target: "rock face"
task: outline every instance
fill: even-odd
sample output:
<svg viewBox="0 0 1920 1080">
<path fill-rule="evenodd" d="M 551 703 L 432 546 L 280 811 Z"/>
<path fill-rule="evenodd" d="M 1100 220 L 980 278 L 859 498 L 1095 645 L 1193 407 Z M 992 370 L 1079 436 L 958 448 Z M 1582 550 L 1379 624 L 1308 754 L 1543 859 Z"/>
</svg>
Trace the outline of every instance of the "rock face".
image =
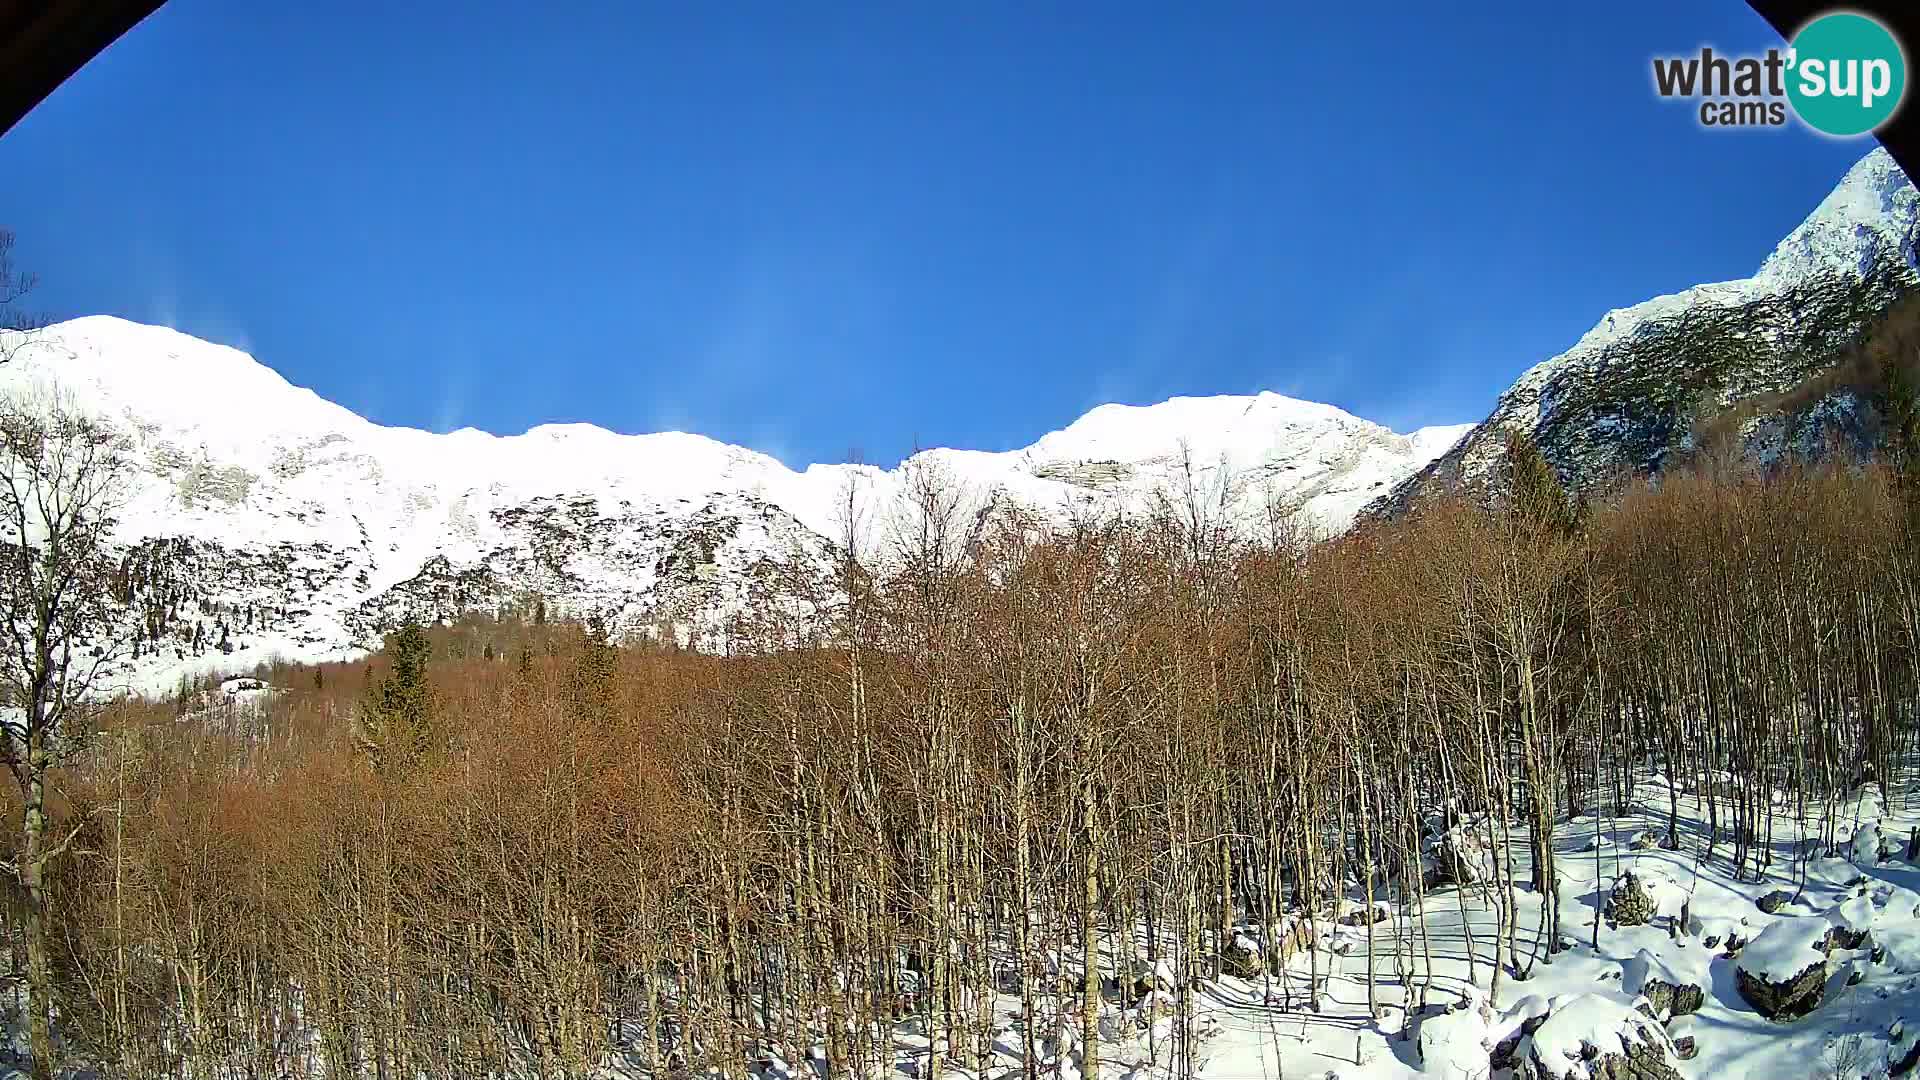
<svg viewBox="0 0 1920 1080">
<path fill-rule="evenodd" d="M 1528 370 L 1501 397 L 1489 416 L 1453 448 L 1365 511 L 1378 517 L 1400 513 L 1438 492 L 1456 488 L 1499 495 L 1506 489 L 1504 434 L 1513 428 L 1530 433 L 1564 482 L 1577 492 L 1591 491 L 1621 473 L 1655 472 L 1689 455 L 1707 434 L 1758 460 L 1773 460 L 1786 453 L 1818 454 L 1832 442 L 1857 451 L 1875 442 L 1879 419 L 1871 395 L 1844 381 L 1822 383 L 1863 329 L 1917 283 L 1914 248 L 1920 200 L 1908 178 L 1882 149 L 1865 156 L 1749 279 L 1700 286 L 1611 312 L 1567 351 Z"/>
<path fill-rule="evenodd" d="M 1755 976 L 1744 970 L 1736 970 L 1737 988 L 1742 997 L 1763 1016 L 1771 1020 L 1782 1021 L 1796 1019 L 1813 1011 L 1822 1003 L 1827 972 L 1824 960 L 1819 959 L 1798 974 L 1774 981 Z"/>
<path fill-rule="evenodd" d="M 1692 1014 L 1700 1009 L 1706 999 L 1703 987 L 1691 984 L 1675 984 L 1652 978 L 1642 986 L 1641 993 L 1658 1014 L 1676 1017 Z"/>
<path fill-rule="evenodd" d="M 1637 875 L 1629 871 L 1622 874 L 1613 885 L 1605 911 L 1607 917 L 1614 923 L 1621 926 L 1636 926 L 1648 924 L 1655 912 L 1655 902 Z"/>
</svg>

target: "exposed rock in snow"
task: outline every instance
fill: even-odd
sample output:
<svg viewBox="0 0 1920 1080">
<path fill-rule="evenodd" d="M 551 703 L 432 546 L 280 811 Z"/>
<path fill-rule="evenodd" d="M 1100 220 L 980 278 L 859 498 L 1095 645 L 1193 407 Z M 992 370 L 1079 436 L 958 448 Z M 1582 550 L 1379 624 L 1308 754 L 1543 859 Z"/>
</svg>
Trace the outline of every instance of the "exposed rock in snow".
<svg viewBox="0 0 1920 1080">
<path fill-rule="evenodd" d="M 1613 994 L 1591 993 L 1553 999 L 1545 1019 L 1520 1040 L 1514 1051 L 1513 1080 L 1679 1080 L 1680 1074 L 1671 1062 L 1678 1057 L 1661 1026 L 1634 1007 L 1633 1001 Z"/>
<path fill-rule="evenodd" d="M 1645 925 L 1655 913 L 1656 907 L 1653 899 L 1637 874 L 1629 870 L 1619 876 L 1613 884 L 1606 907 L 1606 916 L 1614 923 L 1621 926 L 1634 926 Z"/>
<path fill-rule="evenodd" d="M 1391 908 L 1386 903 L 1376 902 L 1370 906 L 1356 900 L 1345 900 L 1339 906 L 1340 914 L 1338 920 L 1344 926 L 1363 926 L 1385 922 L 1392 917 Z"/>
<path fill-rule="evenodd" d="M 1259 974 L 1261 969 L 1259 944 L 1254 939 L 1243 933 L 1235 933 L 1221 953 L 1222 968 L 1226 974 L 1245 979 L 1253 978 Z"/>
<path fill-rule="evenodd" d="M 1829 946 L 1847 949 L 1857 949 L 1866 944 L 1876 923 L 1876 910 L 1874 902 L 1869 896 L 1863 895 L 1853 897 L 1837 905 L 1825 916 L 1832 927 L 1828 941 Z"/>
<path fill-rule="evenodd" d="M 1687 962 L 1683 963 L 1666 954 L 1657 954 L 1647 949 L 1641 949 L 1623 965 L 1622 988 L 1625 993 L 1646 998 L 1658 1018 L 1682 1017 L 1698 1010 L 1705 1001 L 1705 988 L 1710 979 L 1706 966 L 1706 953 L 1700 949 L 1684 952 Z"/>
<path fill-rule="evenodd" d="M 1430 843 L 1427 855 L 1429 886 L 1468 885 L 1490 880 L 1495 874 L 1494 856 L 1478 832 L 1463 820 L 1452 824 Z"/>
<path fill-rule="evenodd" d="M 1808 916 L 1780 918 L 1768 926 L 1741 950 L 1736 967 L 1736 985 L 1742 997 L 1767 1019 L 1786 1020 L 1802 1017 L 1820 1005 L 1824 998 L 1828 945 L 1833 926 L 1826 918 Z"/>
<path fill-rule="evenodd" d="M 1675 1017 L 1666 1024 L 1667 1034 L 1675 1049 L 1677 1057 L 1682 1060 L 1690 1060 L 1698 1054 L 1699 1048 L 1695 1022 L 1689 1015 Z"/>
</svg>

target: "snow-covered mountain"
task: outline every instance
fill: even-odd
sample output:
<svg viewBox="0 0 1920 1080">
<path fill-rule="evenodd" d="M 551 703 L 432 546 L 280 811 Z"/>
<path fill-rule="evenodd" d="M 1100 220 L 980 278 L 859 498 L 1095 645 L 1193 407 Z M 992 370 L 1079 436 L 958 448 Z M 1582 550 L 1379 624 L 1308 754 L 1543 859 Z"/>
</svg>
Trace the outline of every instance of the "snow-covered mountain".
<svg viewBox="0 0 1920 1080">
<path fill-rule="evenodd" d="M 1816 384 L 1875 318 L 1916 285 L 1915 240 L 1920 234 L 1920 195 L 1886 150 L 1875 149 L 1855 164 L 1832 191 L 1747 279 L 1698 286 L 1610 312 L 1567 351 L 1535 365 L 1502 394 L 1490 415 L 1446 452 L 1368 509 L 1369 514 L 1391 514 L 1436 491 L 1501 480 L 1505 431 L 1516 427 L 1530 432 L 1566 482 L 1589 490 L 1622 473 L 1654 471 L 1693 448 L 1719 423 L 1750 457 L 1769 459 L 1789 450 L 1814 452 L 1835 438 L 1858 444 L 1872 442 L 1875 422 L 1859 388 L 1842 381 L 1830 386 Z"/>
<path fill-rule="evenodd" d="M 135 471 L 123 519 L 130 626 L 140 631 L 140 657 L 124 674 L 132 687 L 163 690 L 189 668 L 241 669 L 276 655 L 309 660 L 354 654 L 409 617 L 428 620 L 543 601 L 556 613 L 607 617 L 621 632 L 666 632 L 720 645 L 731 617 L 831 591 L 829 569 L 849 488 L 858 495 L 861 543 L 879 551 L 912 471 L 935 468 L 973 493 L 1062 514 L 1083 503 L 1138 509 L 1194 480 L 1210 496 L 1227 483 L 1242 513 L 1276 502 L 1324 534 L 1344 530 L 1360 512 L 1389 513 L 1432 490 L 1496 476 L 1504 428 L 1527 427 L 1569 482 L 1589 486 L 1620 470 L 1655 468 L 1694 440 L 1702 419 L 1805 383 L 1875 313 L 1914 284 L 1920 197 L 1885 152 L 1866 156 L 1748 280 L 1705 285 L 1610 313 L 1569 350 L 1523 374 L 1483 423 L 1397 433 L 1333 407 L 1270 394 L 1175 399 L 1152 406 L 1104 405 L 1020 451 L 927 450 L 892 469 L 837 463 L 795 471 L 769 456 L 688 433 L 621 435 L 588 425 L 545 425 L 516 436 L 381 427 L 300 387 L 244 353 L 165 329 L 99 316 L 52 326 L 0 370 L 0 391 L 52 386 L 127 432 Z M 1863 405 L 1842 385 L 1793 408 L 1742 412 L 1740 436 L 1761 455 L 1849 429 Z"/>
<path fill-rule="evenodd" d="M 1229 476 L 1240 492 L 1277 500 L 1323 531 L 1343 530 L 1360 507 L 1446 450 L 1465 427 L 1430 428 L 1402 435 L 1333 407 L 1277 396 L 1180 398 L 1147 407 L 1104 405 L 1019 452 L 927 451 L 893 469 L 817 464 L 797 473 L 769 456 L 688 433 L 621 435 L 588 425 L 546 425 L 506 438 L 467 428 L 446 434 L 379 426 L 288 381 L 247 354 L 163 328 L 94 316 L 52 326 L 0 371 L 0 388 L 52 387 L 126 430 L 136 471 L 122 520 L 134 622 L 148 637 L 128 678 L 139 688 L 165 689 L 186 666 L 240 668 L 270 657 L 329 658 L 371 646 L 406 617 L 432 619 L 542 599 L 556 613 L 604 616 L 625 632 L 666 629 L 713 644 L 725 618 L 825 584 L 849 484 L 859 493 L 865 543 L 878 548 L 909 469 L 937 468 L 975 493 L 1061 511 L 1083 501 L 1139 507 L 1169 486 L 1188 460 L 1208 491 Z"/>
</svg>

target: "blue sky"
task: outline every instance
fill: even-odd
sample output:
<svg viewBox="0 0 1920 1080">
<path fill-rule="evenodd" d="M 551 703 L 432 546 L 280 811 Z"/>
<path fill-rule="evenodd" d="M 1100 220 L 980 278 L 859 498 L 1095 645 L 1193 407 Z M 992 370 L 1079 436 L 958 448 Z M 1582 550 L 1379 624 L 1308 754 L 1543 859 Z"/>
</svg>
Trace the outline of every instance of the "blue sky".
<svg viewBox="0 0 1920 1080">
<path fill-rule="evenodd" d="M 1746 275 L 1871 144 L 1789 131 L 1711 132 L 1651 92 L 1650 57 L 1698 50 L 1757 51 L 1778 40 L 1741 0 L 1384 5 L 1092 3 L 560 3 L 272 4 L 171 0 L 0 140 L 0 218 L 44 283 L 37 302 L 58 316 L 109 312 L 244 347 L 295 381 L 382 423 L 517 432 L 540 422 L 590 421 L 622 432 L 685 429 L 760 448 L 794 464 L 860 457 L 889 464 L 917 446 L 1021 447 L 1099 403 L 1267 389 L 1330 402 L 1400 428 L 1479 419 L 1514 375 L 1570 344 L 1607 310 L 1698 282 Z"/>
</svg>

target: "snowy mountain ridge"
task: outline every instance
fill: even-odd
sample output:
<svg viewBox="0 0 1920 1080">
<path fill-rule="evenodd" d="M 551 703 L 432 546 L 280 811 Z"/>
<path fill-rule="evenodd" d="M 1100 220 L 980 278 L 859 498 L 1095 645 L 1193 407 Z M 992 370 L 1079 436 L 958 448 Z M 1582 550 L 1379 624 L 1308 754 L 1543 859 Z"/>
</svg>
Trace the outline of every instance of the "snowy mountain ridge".
<svg viewBox="0 0 1920 1080">
<path fill-rule="evenodd" d="M 547 424 L 507 437 L 467 428 L 443 434 L 377 425 L 289 381 L 242 351 L 111 317 L 85 317 L 48 328 L 0 372 L 0 389 L 59 395 L 126 432 L 134 472 L 121 522 L 143 655 L 126 674 L 137 689 L 163 690 L 191 667 L 242 668 L 268 658 L 327 659 L 377 645 L 381 634 L 408 618 L 437 619 L 541 598 L 558 612 L 606 617 L 623 632 L 666 630 L 717 647 L 729 617 L 826 584 L 850 484 L 858 493 L 866 549 L 881 547 L 888 514 L 910 471 L 932 466 L 975 493 L 1060 512 L 1081 503 L 1141 509 L 1188 466 L 1207 489 L 1230 476 L 1238 495 L 1257 489 L 1325 533 L 1344 529 L 1360 506 L 1446 449 L 1465 427 L 1428 428 L 1403 435 L 1330 406 L 1269 394 L 1174 399 L 1152 406 L 1104 405 L 1019 451 L 927 450 L 891 470 L 843 463 L 796 470 L 753 450 L 682 432 L 624 435 L 586 424 Z"/>
<path fill-rule="evenodd" d="M 1658 471 L 1672 455 L 1692 449 L 1699 425 L 1734 404 L 1780 393 L 1832 363 L 1848 335 L 1919 283 L 1915 238 L 1920 237 L 1920 194 L 1885 149 L 1876 148 L 1856 162 L 1811 213 L 1776 246 L 1750 278 L 1696 286 L 1609 312 L 1569 349 L 1532 367 L 1501 395 L 1490 415 L 1454 445 L 1365 511 L 1369 515 L 1397 513 L 1429 493 L 1498 480 L 1507 429 L 1529 431 L 1568 484 L 1588 490 L 1623 472 Z M 1833 435 L 1858 442 L 1867 437 L 1855 396 L 1838 392 L 1792 415 L 1764 412 L 1747 419 L 1738 432 L 1752 456 L 1771 459 L 1788 450 L 1811 451 Z"/>
<path fill-rule="evenodd" d="M 433 620 L 543 601 L 560 614 L 604 616 L 621 632 L 668 632 L 707 647 L 727 647 L 734 617 L 808 608 L 806 597 L 830 598 L 833 554 L 850 488 L 858 500 L 863 553 L 880 552 L 911 473 L 935 468 L 973 493 L 1061 514 L 1087 504 L 1137 510 L 1188 485 L 1249 515 L 1276 504 L 1324 535 L 1345 530 L 1360 512 L 1390 512 L 1424 492 L 1495 473 L 1504 428 L 1524 425 L 1576 488 L 1623 468 L 1654 468 L 1687 438 L 1697 414 L 1795 383 L 1823 353 L 1783 348 L 1811 322 L 1807 283 L 1842 280 L 1847 319 L 1910 287 L 1920 198 L 1889 156 L 1877 150 L 1863 158 L 1750 279 L 1704 285 L 1609 313 L 1570 349 L 1522 374 L 1482 423 L 1398 433 L 1334 407 L 1271 394 L 1176 398 L 1150 406 L 1102 405 L 1020 451 L 927 450 L 893 468 L 821 463 L 796 471 L 768 455 L 686 432 L 621 435 L 587 424 L 545 424 L 518 435 L 383 427 L 298 386 L 242 351 L 110 317 L 80 318 L 48 329 L 0 370 L 0 391 L 58 392 L 125 431 L 135 472 L 122 516 L 130 622 L 141 644 L 124 682 L 139 691 L 164 690 L 189 669 L 242 670 L 268 658 L 327 659 L 355 655 L 405 619 Z M 1761 418 L 1749 439 L 1779 443 L 1805 435 Z M 1836 398 L 1821 415 L 1846 417 L 1853 404 Z"/>
</svg>

